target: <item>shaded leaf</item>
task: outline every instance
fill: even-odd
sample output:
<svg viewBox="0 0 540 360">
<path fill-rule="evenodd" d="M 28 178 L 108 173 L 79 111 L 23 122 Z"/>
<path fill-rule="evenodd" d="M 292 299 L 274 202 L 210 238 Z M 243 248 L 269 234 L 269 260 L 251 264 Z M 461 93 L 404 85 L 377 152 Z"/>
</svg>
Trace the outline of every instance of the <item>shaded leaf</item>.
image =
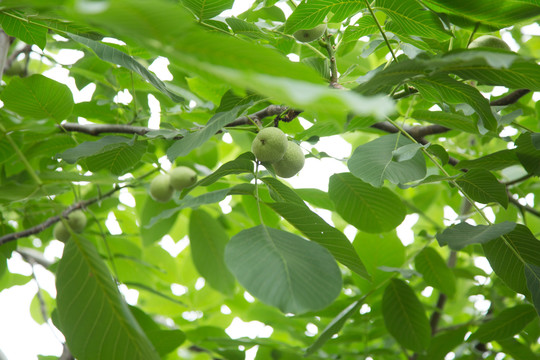
<svg viewBox="0 0 540 360">
<path fill-rule="evenodd" d="M 93 172 L 96 172 L 103 169 L 108 169 L 112 174 L 117 176 L 125 174 L 129 170 L 133 168 L 141 159 L 145 153 L 147 148 L 146 142 L 140 141 L 136 141 L 133 143 L 115 144 L 111 146 L 107 146 L 103 148 L 103 151 L 98 154 L 86 158 L 86 164 L 89 170 Z"/>
<path fill-rule="evenodd" d="M 256 227 L 244 230 L 232 237 L 225 250 L 225 262 L 240 283 L 254 296 L 286 313 L 300 313 L 319 310 L 331 304 L 338 295 L 341 289 L 341 276 L 338 266 L 329 252 L 323 247 L 315 243 L 307 241 L 294 234 L 260 225 Z"/>
<path fill-rule="evenodd" d="M 540 242 L 525 225 L 517 224 L 514 230 L 500 238 L 491 241 L 483 245 L 484 253 L 495 273 L 512 289 L 523 294 L 528 295 L 528 291 L 524 271 L 524 262 L 540 266 Z"/>
<path fill-rule="evenodd" d="M 470 339 L 476 339 L 485 342 L 509 338 L 520 332 L 526 325 L 534 319 L 536 314 L 534 307 L 528 304 L 524 304 L 503 310 L 493 318 L 480 326 L 477 331 L 472 334 Z"/>
<path fill-rule="evenodd" d="M 478 130 L 476 123 L 469 117 L 460 114 L 448 112 L 438 111 L 430 111 L 428 110 L 414 109 L 411 115 L 412 118 L 429 122 L 435 124 L 441 125 L 449 128 L 458 130 L 470 133 L 477 134 Z"/>
<path fill-rule="evenodd" d="M 221 166 L 215 171 L 211 174 L 200 180 L 197 184 L 197 186 L 206 186 L 210 185 L 214 183 L 223 177 L 232 174 L 253 173 L 255 159 L 253 154 L 250 152 L 242 154 L 232 161 L 226 163 Z"/>
<path fill-rule="evenodd" d="M 514 230 L 516 223 L 506 221 L 501 223 L 485 226 L 487 225 L 480 225 L 474 226 L 464 222 L 452 226 L 447 228 L 441 233 L 437 234 L 436 237 L 441 247 L 442 246 L 447 245 L 452 249 L 458 251 L 470 244 L 479 243 L 479 244 L 486 243 L 510 232 Z"/>
<path fill-rule="evenodd" d="M 212 18 L 218 15 L 225 10 L 232 8 L 234 0 L 182 0 L 182 3 L 196 15 L 198 19 L 203 20 Z"/>
<path fill-rule="evenodd" d="M 422 274 L 424 279 L 427 284 L 439 290 L 450 297 L 454 295 L 456 288 L 455 278 L 453 273 L 446 263 L 436 250 L 430 247 L 425 247 L 415 258 L 415 268 Z"/>
<path fill-rule="evenodd" d="M 329 191 L 330 198 L 334 201 L 336 210 L 346 221 L 363 231 L 372 233 L 388 231 L 393 229 L 399 225 L 404 219 L 406 214 L 406 210 L 405 206 L 397 195 L 386 188 L 375 188 L 355 177 L 349 173 L 341 173 L 330 176 Z"/>
<path fill-rule="evenodd" d="M 504 168 L 518 164 L 519 164 L 518 158 L 516 155 L 516 151 L 512 150 L 502 150 L 484 156 L 476 159 L 468 160 L 463 160 L 459 162 L 457 166 L 461 169 L 483 169 L 492 171 L 504 169 Z"/>
<path fill-rule="evenodd" d="M 196 209 L 191 212 L 189 226 L 189 237 L 193 262 L 198 271 L 208 282 L 215 289 L 229 296 L 234 293 L 235 283 L 235 279 L 226 266 L 224 260 L 224 252 L 225 246 L 229 240 L 227 235 L 219 222 L 206 212 L 200 209 Z"/>
<path fill-rule="evenodd" d="M 540 266 L 535 265 L 527 263 L 524 268 L 527 286 L 531 294 L 533 304 L 534 304 L 537 313 L 540 317 Z"/>
<path fill-rule="evenodd" d="M 423 306 L 407 283 L 402 280 L 393 278 L 385 289 L 382 301 L 382 309 L 384 321 L 387 328 L 391 335 L 403 346 L 417 352 L 424 350 L 429 346 L 431 330 L 428 319 L 425 313 Z"/>
</svg>

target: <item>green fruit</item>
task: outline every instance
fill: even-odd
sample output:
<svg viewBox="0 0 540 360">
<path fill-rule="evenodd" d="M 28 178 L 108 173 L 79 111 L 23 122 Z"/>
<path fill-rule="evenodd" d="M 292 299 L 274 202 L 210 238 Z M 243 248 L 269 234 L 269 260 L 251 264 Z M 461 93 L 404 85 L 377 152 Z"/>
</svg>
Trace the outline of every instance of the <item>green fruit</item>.
<svg viewBox="0 0 540 360">
<path fill-rule="evenodd" d="M 169 172 L 170 180 L 170 184 L 173 188 L 177 190 L 181 190 L 187 187 L 189 187 L 196 183 L 197 179 L 197 175 L 195 171 L 188 167 L 182 166 L 173 169 Z"/>
<path fill-rule="evenodd" d="M 65 242 L 69 239 L 71 235 L 67 228 L 66 228 L 62 222 L 57 222 L 53 230 L 53 237 L 60 241 Z"/>
<path fill-rule="evenodd" d="M 296 31 L 293 35 L 297 40 L 301 42 L 305 42 L 305 43 L 314 41 L 318 39 L 323 35 L 327 28 L 327 24 L 321 24 L 311 29 L 304 29 Z"/>
<path fill-rule="evenodd" d="M 67 218 L 68 224 L 73 231 L 77 233 L 79 233 L 83 231 L 86 225 L 87 221 L 86 217 L 83 211 L 81 210 L 76 210 L 69 214 Z"/>
<path fill-rule="evenodd" d="M 302 150 L 300 146 L 293 142 L 289 142 L 288 147 L 282 159 L 279 161 L 273 164 L 276 175 L 285 178 L 289 178 L 295 175 L 303 168 L 305 161 L 305 157 Z"/>
<path fill-rule="evenodd" d="M 276 162 L 282 159 L 288 146 L 288 141 L 284 132 L 278 128 L 274 127 L 269 128 L 265 128 L 260 131 L 255 138 L 252 144 L 252 151 L 259 161 L 263 161 Z"/>
<path fill-rule="evenodd" d="M 511 50 L 507 43 L 501 39 L 495 36 L 489 35 L 484 35 L 479 37 L 470 43 L 468 47 L 469 49 L 476 48 L 482 48 L 482 47 L 502 49 L 506 50 L 511 51 Z"/>
<path fill-rule="evenodd" d="M 161 202 L 165 202 L 169 201 L 172 197 L 174 190 L 170 184 L 170 179 L 169 175 L 159 174 L 151 181 L 150 188 L 150 194 L 154 200 Z"/>
</svg>

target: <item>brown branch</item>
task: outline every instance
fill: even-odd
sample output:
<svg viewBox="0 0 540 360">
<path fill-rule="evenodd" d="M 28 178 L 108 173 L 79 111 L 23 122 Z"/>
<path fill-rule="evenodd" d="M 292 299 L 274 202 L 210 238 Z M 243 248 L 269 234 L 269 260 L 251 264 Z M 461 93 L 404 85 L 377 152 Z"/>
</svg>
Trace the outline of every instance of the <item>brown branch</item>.
<svg viewBox="0 0 540 360">
<path fill-rule="evenodd" d="M 94 136 L 97 136 L 104 133 L 114 133 L 129 134 L 146 135 L 148 132 L 158 130 L 145 127 L 120 124 L 85 124 L 71 123 L 67 122 L 57 126 L 65 131 L 72 132 L 79 132 Z M 236 119 L 225 127 L 232 127 L 250 124 L 251 123 L 250 118 L 255 121 L 271 116 L 279 114 L 288 109 L 286 106 L 275 105 L 271 105 L 263 109 L 247 116 L 243 116 Z M 184 136 L 179 135 L 173 138 L 176 139 L 180 139 Z"/>
<path fill-rule="evenodd" d="M 11 233 L 0 237 L 0 246 L 8 242 L 12 241 L 35 234 L 42 232 L 42 231 L 60 221 L 61 217 L 65 218 L 72 212 L 79 209 L 83 209 L 105 198 L 109 197 L 115 193 L 123 188 L 131 186 L 127 185 L 122 187 L 116 187 L 108 192 L 100 196 L 87 200 L 78 202 L 73 204 L 63 211 L 61 215 L 54 216 L 41 223 L 37 225 L 19 232 Z"/>
<path fill-rule="evenodd" d="M 31 49 L 32 45 L 26 44 L 25 46 L 21 48 L 16 50 L 7 58 L 5 66 L 6 69 L 10 68 L 18 56 L 23 53 L 28 57 L 28 55 L 31 51 Z"/>
<path fill-rule="evenodd" d="M 538 217 L 540 217 L 540 211 L 537 210 L 527 205 L 524 205 L 522 204 L 516 199 L 512 196 L 513 194 L 508 191 L 507 192 L 509 202 L 516 206 L 520 209 L 524 211 L 528 212 Z"/>
<path fill-rule="evenodd" d="M 21 255 L 23 259 L 29 263 L 34 264 L 38 264 L 46 268 L 50 267 L 53 263 L 53 262 L 45 258 L 43 254 L 39 251 L 32 248 L 19 247 L 16 251 Z"/>
<path fill-rule="evenodd" d="M 518 89 L 507 95 L 499 99 L 490 102 L 491 107 L 492 106 L 501 106 L 510 105 L 515 103 L 522 97 L 530 92 L 530 90 L 528 89 Z"/>
</svg>

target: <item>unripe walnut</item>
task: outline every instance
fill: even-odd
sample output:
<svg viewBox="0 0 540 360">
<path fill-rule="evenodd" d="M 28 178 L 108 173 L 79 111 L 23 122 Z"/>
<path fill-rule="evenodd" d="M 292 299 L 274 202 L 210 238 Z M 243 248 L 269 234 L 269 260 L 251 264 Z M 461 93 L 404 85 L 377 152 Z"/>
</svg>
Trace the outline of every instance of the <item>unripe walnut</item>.
<svg viewBox="0 0 540 360">
<path fill-rule="evenodd" d="M 165 202 L 169 201 L 172 197 L 174 190 L 170 184 L 170 179 L 169 175 L 159 174 L 151 181 L 150 188 L 150 196 L 157 201 L 161 202 Z"/>
<path fill-rule="evenodd" d="M 184 166 L 179 166 L 169 171 L 170 181 L 170 185 L 176 190 L 181 190 L 187 187 L 189 187 L 195 184 L 197 180 L 197 173 L 192 169 L 188 167 Z"/>
<path fill-rule="evenodd" d="M 285 178 L 289 178 L 295 175 L 303 168 L 305 161 L 305 157 L 302 150 L 300 146 L 293 142 L 289 141 L 287 150 L 281 160 L 273 164 L 276 175 Z"/>
<path fill-rule="evenodd" d="M 288 141 L 284 132 L 278 128 L 274 127 L 265 128 L 260 131 L 255 138 L 252 144 L 252 151 L 259 161 L 278 162 L 284 155 L 288 145 Z"/>
<path fill-rule="evenodd" d="M 296 31 L 293 35 L 298 41 L 303 42 L 310 42 L 314 41 L 318 39 L 323 35 L 327 28 L 327 24 L 321 24 L 311 29 L 303 29 Z"/>
</svg>

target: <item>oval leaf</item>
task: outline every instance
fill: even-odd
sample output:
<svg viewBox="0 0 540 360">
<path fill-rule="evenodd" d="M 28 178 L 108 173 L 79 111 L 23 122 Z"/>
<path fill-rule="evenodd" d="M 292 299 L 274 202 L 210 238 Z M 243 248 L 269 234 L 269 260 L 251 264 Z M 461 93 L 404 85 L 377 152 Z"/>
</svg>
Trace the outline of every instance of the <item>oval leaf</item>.
<svg viewBox="0 0 540 360">
<path fill-rule="evenodd" d="M 329 195 L 334 202 L 336 207 L 336 211 L 348 222 L 363 231 L 372 233 L 383 232 L 391 230 L 398 226 L 404 220 L 406 213 L 406 209 L 404 205 L 396 194 L 385 188 L 376 188 L 360 180 L 349 173 L 341 173 L 331 176 L 329 186 Z"/>
<path fill-rule="evenodd" d="M 476 339 L 485 342 L 508 338 L 518 333 L 529 323 L 536 317 L 536 315 L 534 307 L 528 304 L 522 304 L 509 309 L 505 309 L 499 314 L 492 319 L 482 324 L 475 333 L 473 333 L 470 339 Z"/>
<path fill-rule="evenodd" d="M 395 339 L 403 346 L 414 351 L 419 352 L 425 349 L 429 346 L 431 335 L 431 331 L 428 318 L 426 316 L 423 306 L 407 283 L 402 280 L 396 279 L 392 279 L 384 292 L 382 303 L 382 310 L 385 324 L 388 330 Z"/>
<path fill-rule="evenodd" d="M 449 296 L 453 296 L 456 290 L 454 274 L 436 250 L 430 247 L 425 247 L 415 258 L 415 268 L 422 274 L 425 281 L 428 285 L 432 286 Z"/>
<path fill-rule="evenodd" d="M 73 235 L 71 240 L 65 246 L 63 255 L 58 266 L 56 282 L 57 294 L 57 310 L 62 332 L 65 336 L 70 350 L 76 358 L 83 360 L 111 358 L 120 359 L 139 359 L 144 360 L 160 358 L 156 351 L 133 316 L 113 281 L 112 277 L 93 244 L 84 238 Z"/>
<path fill-rule="evenodd" d="M 324 247 L 287 232 L 260 225 L 256 227 L 244 230 L 232 237 L 225 250 L 225 262 L 231 271 L 242 285 L 253 295 L 262 301 L 278 308 L 285 313 L 300 313 L 319 310 L 331 304 L 338 295 L 342 285 L 341 274 L 336 262 L 328 251 Z"/>
<path fill-rule="evenodd" d="M 472 169 L 456 180 L 456 181 L 466 193 L 468 195 L 474 200 L 481 203 L 486 204 L 490 202 L 496 202 L 500 204 L 505 208 L 508 206 L 508 197 L 505 185 L 499 182 L 495 176 L 489 171 L 482 169 Z"/>
</svg>

